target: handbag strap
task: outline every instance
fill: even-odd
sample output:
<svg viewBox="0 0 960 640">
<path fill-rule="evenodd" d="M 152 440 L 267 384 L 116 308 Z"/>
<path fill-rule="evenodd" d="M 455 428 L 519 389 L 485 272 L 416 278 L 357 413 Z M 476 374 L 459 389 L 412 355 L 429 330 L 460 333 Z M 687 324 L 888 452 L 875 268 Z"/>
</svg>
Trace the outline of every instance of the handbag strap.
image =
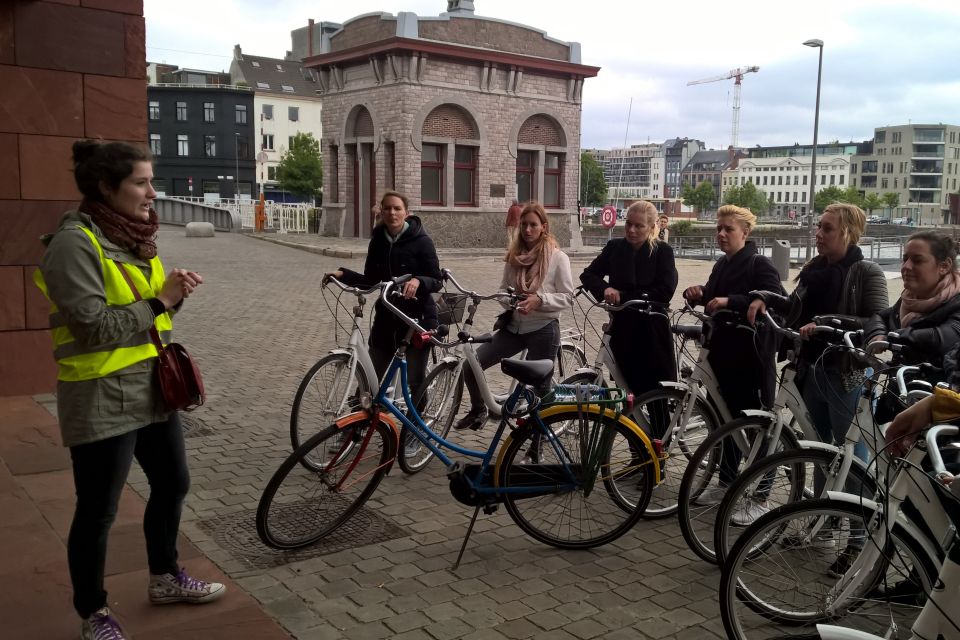
<svg viewBox="0 0 960 640">
<path fill-rule="evenodd" d="M 142 298 L 138 290 L 134 284 L 127 270 L 121 262 L 115 259 L 113 261 L 129 286 L 136 301 L 140 301 Z M 149 334 L 155 345 L 158 351 L 158 354 L 164 350 L 164 347 L 157 332 L 155 324 L 151 324 L 149 331 Z"/>
</svg>

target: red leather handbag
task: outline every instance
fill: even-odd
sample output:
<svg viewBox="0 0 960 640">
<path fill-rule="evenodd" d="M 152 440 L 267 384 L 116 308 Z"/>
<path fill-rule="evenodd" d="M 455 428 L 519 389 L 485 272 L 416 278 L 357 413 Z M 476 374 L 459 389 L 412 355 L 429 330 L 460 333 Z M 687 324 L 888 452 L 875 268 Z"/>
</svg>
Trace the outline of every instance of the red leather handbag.
<svg viewBox="0 0 960 640">
<path fill-rule="evenodd" d="M 165 348 L 154 325 L 150 327 L 149 333 L 158 351 L 158 360 L 156 368 L 157 379 L 165 403 L 170 410 L 191 411 L 204 403 L 205 399 L 204 385 L 199 369 L 183 345 L 176 343 L 169 343 Z M 114 260 L 131 289 L 136 301 L 142 299 L 123 264 Z"/>
</svg>

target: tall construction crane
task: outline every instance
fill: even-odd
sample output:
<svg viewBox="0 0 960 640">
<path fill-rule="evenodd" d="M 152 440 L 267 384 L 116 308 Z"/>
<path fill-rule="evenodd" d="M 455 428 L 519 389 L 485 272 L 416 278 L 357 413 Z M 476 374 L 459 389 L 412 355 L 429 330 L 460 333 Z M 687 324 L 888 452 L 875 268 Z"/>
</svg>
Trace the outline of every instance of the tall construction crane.
<svg viewBox="0 0 960 640">
<path fill-rule="evenodd" d="M 734 88 L 732 121 L 731 138 L 731 145 L 735 150 L 738 146 L 739 124 L 739 118 L 741 98 L 741 86 L 744 74 L 754 72 L 758 72 L 759 66 L 750 66 L 731 70 L 727 74 L 715 77 L 687 82 L 687 86 L 714 82 L 731 79 L 735 79 Z"/>
</svg>

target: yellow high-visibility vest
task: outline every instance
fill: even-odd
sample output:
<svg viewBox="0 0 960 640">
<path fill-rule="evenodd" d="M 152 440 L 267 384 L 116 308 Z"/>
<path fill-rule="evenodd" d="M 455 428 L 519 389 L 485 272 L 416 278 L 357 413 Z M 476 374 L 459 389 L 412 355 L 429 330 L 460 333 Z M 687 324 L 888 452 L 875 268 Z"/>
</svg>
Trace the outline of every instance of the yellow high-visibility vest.
<svg viewBox="0 0 960 640">
<path fill-rule="evenodd" d="M 81 381 L 103 377 L 142 361 L 158 356 L 158 351 L 150 336 L 149 331 L 143 331 L 119 343 L 93 346 L 79 344 L 66 325 L 55 304 L 51 301 L 50 322 L 54 347 L 54 354 L 59 368 L 58 379 L 62 381 Z M 112 260 L 107 258 L 93 231 L 82 225 L 77 225 L 90 239 L 100 256 L 107 305 L 112 307 L 129 305 L 136 300 L 118 265 Z M 161 259 L 157 256 L 149 260 L 150 270 L 150 281 L 145 278 L 141 269 L 134 265 L 123 264 L 142 299 L 154 298 L 161 291 L 165 278 Z M 171 315 L 167 311 L 155 318 L 154 325 L 164 345 L 169 342 L 173 326 Z M 48 290 L 41 272 L 38 268 L 33 277 L 35 283 L 49 300 Z"/>
</svg>

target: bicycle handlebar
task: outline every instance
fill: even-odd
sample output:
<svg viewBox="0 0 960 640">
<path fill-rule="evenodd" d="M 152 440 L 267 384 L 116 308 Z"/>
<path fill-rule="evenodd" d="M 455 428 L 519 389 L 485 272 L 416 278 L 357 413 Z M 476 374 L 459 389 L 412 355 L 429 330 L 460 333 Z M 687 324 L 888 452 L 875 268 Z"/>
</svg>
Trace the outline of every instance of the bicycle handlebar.
<svg viewBox="0 0 960 640">
<path fill-rule="evenodd" d="M 332 284 L 347 293 L 351 293 L 359 296 L 364 295 L 368 295 L 383 288 L 385 283 L 381 282 L 374 285 L 367 289 L 360 288 L 360 287 L 347 285 L 331 275 L 328 275 L 324 277 L 322 284 L 325 286 Z"/>
<path fill-rule="evenodd" d="M 614 312 L 629 308 L 634 308 L 639 312 L 651 315 L 656 315 L 661 316 L 669 320 L 669 316 L 667 314 L 670 310 L 667 304 L 662 303 L 645 299 L 638 299 L 628 300 L 615 305 L 604 301 L 600 301 L 596 300 L 591 292 L 581 285 L 577 289 L 576 296 L 584 295 L 592 306 L 598 307 L 609 312 Z"/>
<path fill-rule="evenodd" d="M 468 290 L 461 285 L 455 278 L 448 268 L 441 269 L 442 278 L 450 282 L 459 292 L 468 296 L 478 301 L 487 300 L 494 300 L 507 299 L 514 303 L 521 299 L 521 295 L 509 290 L 505 292 L 499 291 L 492 294 L 484 295 L 477 293 L 476 291 Z"/>
<path fill-rule="evenodd" d="M 925 436 L 927 447 L 927 452 L 930 459 L 933 470 L 938 476 L 948 476 L 952 478 L 953 474 L 946 470 L 944 462 L 937 443 L 938 438 L 944 436 L 955 436 L 960 433 L 960 428 L 952 425 L 939 425 L 931 427 L 926 433 Z"/>
<path fill-rule="evenodd" d="M 445 337 L 448 333 L 447 325 L 442 325 L 435 330 L 427 330 L 395 306 L 390 299 L 392 295 L 400 295 L 399 291 L 393 291 L 394 288 L 407 282 L 413 277 L 411 273 L 380 283 L 383 289 L 381 299 L 384 306 L 396 315 L 409 327 L 429 341 L 430 343 L 442 348 L 449 348 L 457 346 L 460 342 L 446 342 L 439 340 L 436 336 Z"/>
</svg>

